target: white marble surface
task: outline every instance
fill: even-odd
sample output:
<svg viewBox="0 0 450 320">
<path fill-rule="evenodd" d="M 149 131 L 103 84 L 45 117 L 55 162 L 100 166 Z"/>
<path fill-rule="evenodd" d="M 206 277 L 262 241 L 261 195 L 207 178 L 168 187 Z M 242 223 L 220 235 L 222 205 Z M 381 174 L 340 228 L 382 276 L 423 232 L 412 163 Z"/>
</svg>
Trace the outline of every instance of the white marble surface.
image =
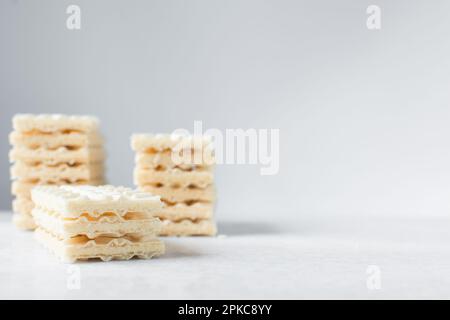
<svg viewBox="0 0 450 320">
<path fill-rule="evenodd" d="M 356 298 L 360 299 L 397 298 L 450 298 L 450 219 L 428 219 L 405 220 L 348 218 L 342 219 L 299 219 L 295 221 L 260 221 L 255 223 L 247 221 L 224 221 L 218 225 L 223 236 L 215 238 L 166 238 L 167 254 L 157 259 L 104 262 L 85 262 L 72 265 L 61 263 L 35 242 L 32 233 L 17 231 L 10 222 L 10 212 L 0 212 L 0 299 L 20 298 L 93 299 L 195 299 L 246 298 L 250 299 L 271 298 L 301 299 L 306 298 Z M 380 271 L 380 289 L 371 290 L 367 286 L 366 268 L 370 265 L 377 265 Z M 80 289 L 72 288 L 73 280 L 70 274 L 78 269 L 80 273 Z"/>
</svg>

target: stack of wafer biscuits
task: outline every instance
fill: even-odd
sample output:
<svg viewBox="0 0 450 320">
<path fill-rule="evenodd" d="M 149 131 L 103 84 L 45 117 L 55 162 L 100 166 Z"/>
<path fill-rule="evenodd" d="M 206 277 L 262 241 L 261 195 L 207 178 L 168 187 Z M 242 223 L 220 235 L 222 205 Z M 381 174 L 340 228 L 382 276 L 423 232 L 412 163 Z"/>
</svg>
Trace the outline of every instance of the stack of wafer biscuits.
<svg viewBox="0 0 450 320">
<path fill-rule="evenodd" d="M 13 118 L 13 131 L 9 137 L 12 148 L 9 155 L 11 163 L 12 193 L 15 197 L 13 204 L 13 220 L 16 226 L 22 229 L 35 229 L 35 224 L 31 216 L 32 204 L 30 191 L 35 185 L 90 184 L 103 184 L 104 176 L 104 161 L 103 140 L 98 130 L 98 120 L 92 116 L 40 115 L 20 114 Z"/>
<path fill-rule="evenodd" d="M 213 169 L 214 169 L 214 158 L 210 139 L 206 137 L 180 136 L 159 134 L 155 135 L 147 134 L 134 134 L 131 139 L 132 148 L 136 153 L 135 160 L 134 181 L 140 190 L 160 195 L 165 207 L 155 214 L 161 219 L 163 225 L 160 235 L 169 236 L 216 235 L 216 225 L 213 219 L 214 206 L 216 198 Z"/>
<path fill-rule="evenodd" d="M 40 242 L 62 260 L 66 262 L 96 258 L 106 261 L 113 259 L 126 260 L 136 256 L 142 258 L 150 258 L 164 253 L 164 245 L 157 237 L 161 227 L 161 221 L 154 216 L 154 212 L 163 207 L 159 196 L 123 187 L 103 186 L 65 186 L 38 186 L 32 189 L 32 199 L 35 205 L 32 211 L 33 216 L 37 225 L 36 236 Z"/>
</svg>

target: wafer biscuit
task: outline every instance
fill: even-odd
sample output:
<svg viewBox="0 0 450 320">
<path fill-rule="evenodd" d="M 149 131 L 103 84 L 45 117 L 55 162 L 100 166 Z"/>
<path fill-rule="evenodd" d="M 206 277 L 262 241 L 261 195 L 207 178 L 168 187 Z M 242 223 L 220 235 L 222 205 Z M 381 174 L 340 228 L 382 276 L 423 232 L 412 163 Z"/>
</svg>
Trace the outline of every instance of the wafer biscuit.
<svg viewBox="0 0 450 320">
<path fill-rule="evenodd" d="M 101 178 L 91 180 L 87 180 L 83 179 L 74 181 L 70 181 L 62 179 L 56 179 L 53 181 L 47 181 L 46 183 L 34 182 L 30 182 L 19 180 L 13 181 L 11 187 L 11 191 L 13 195 L 19 195 L 27 198 L 31 198 L 31 190 L 38 185 L 61 185 L 68 184 L 69 182 L 73 185 L 91 185 L 95 186 L 104 184 L 104 180 Z"/>
<path fill-rule="evenodd" d="M 163 208 L 154 212 L 154 215 L 162 219 L 175 221 L 179 221 L 185 219 L 195 220 L 208 219 L 212 218 L 214 210 L 214 203 L 203 203 L 199 202 L 192 204 L 188 205 L 184 203 L 168 204 Z"/>
<path fill-rule="evenodd" d="M 212 184 L 214 180 L 214 176 L 212 172 L 208 171 L 190 171 L 188 172 L 176 169 L 161 171 L 147 169 L 135 168 L 134 173 L 134 182 L 138 185 L 144 185 L 148 184 L 153 185 L 160 185 L 185 188 L 191 186 L 195 186 L 200 188 L 204 188 Z"/>
<path fill-rule="evenodd" d="M 178 158 L 172 159 L 172 150 L 166 150 L 166 151 L 154 153 L 137 153 L 135 156 L 135 162 L 138 167 L 143 168 L 151 168 L 149 169 L 159 168 L 164 170 L 169 169 L 178 168 L 183 170 L 190 171 L 197 169 L 206 169 L 213 170 L 214 166 L 214 162 L 210 162 L 204 163 L 202 161 L 196 162 L 194 158 L 181 158 L 182 161 L 179 161 Z"/>
<path fill-rule="evenodd" d="M 88 180 L 103 177 L 104 171 L 103 163 L 80 164 L 76 166 L 72 166 L 68 164 L 61 164 L 54 166 L 47 166 L 42 164 L 34 165 L 29 165 L 22 161 L 18 161 L 11 166 L 10 173 L 12 179 L 18 179 L 26 177 L 26 180 L 33 180 L 40 179 L 48 181 L 63 179 L 70 181 Z"/>
<path fill-rule="evenodd" d="M 23 213 L 17 213 L 17 212 L 13 214 L 12 219 L 13 222 L 16 227 L 23 230 L 33 230 L 37 227 L 31 215 Z"/>
<path fill-rule="evenodd" d="M 131 145 L 133 150 L 139 152 L 145 152 L 150 150 L 163 151 L 161 150 L 173 149 L 181 146 L 195 149 L 204 148 L 210 147 L 212 143 L 212 138 L 209 136 L 186 136 L 170 134 L 133 134 L 131 138 Z"/>
<path fill-rule="evenodd" d="M 49 165 L 61 163 L 67 163 L 71 164 L 78 163 L 82 163 L 99 162 L 104 160 L 105 156 L 103 148 L 78 148 L 73 149 L 65 147 L 60 147 L 56 149 L 52 150 L 44 148 L 31 149 L 23 147 L 17 147 L 17 146 L 10 150 L 9 156 L 10 162 L 17 161 L 31 161 L 35 162 L 39 161 Z"/>
<path fill-rule="evenodd" d="M 143 237 L 127 236 L 119 238 L 105 237 L 99 237 L 95 239 L 90 239 L 85 236 L 79 236 L 67 239 L 60 239 L 40 227 L 35 230 L 36 239 L 62 260 L 66 262 L 74 262 L 77 260 L 85 260 L 93 258 L 99 258 L 104 261 L 108 261 L 112 259 L 127 260 L 133 257 L 146 258 L 146 259 L 163 254 L 165 250 L 164 243 L 153 237 L 149 238 Z"/>
<path fill-rule="evenodd" d="M 91 116 L 74 116 L 55 114 L 42 114 L 38 115 L 28 114 L 18 114 L 13 117 L 13 126 L 14 130 L 21 132 L 39 131 L 40 132 L 56 132 L 60 131 L 64 132 L 71 131 L 90 132 L 96 130 L 98 127 L 98 118 Z"/>
<path fill-rule="evenodd" d="M 140 186 L 140 190 L 161 196 L 161 199 L 170 202 L 180 202 L 193 201 L 214 202 L 216 195 L 214 185 L 210 185 L 203 189 L 199 188 L 174 188 L 166 186 L 145 185 L 141 187 Z"/>
<path fill-rule="evenodd" d="M 55 149 L 64 146 L 76 147 L 95 146 L 101 146 L 103 143 L 103 138 L 98 132 L 87 134 L 78 132 L 58 133 L 36 132 L 27 133 L 15 131 L 10 133 L 9 138 L 10 144 L 14 146 L 24 146 L 33 149 L 40 147 L 50 149 Z"/>
<path fill-rule="evenodd" d="M 161 222 L 151 214 L 147 214 L 134 212 L 130 212 L 123 216 L 119 216 L 111 213 L 107 213 L 95 218 L 85 214 L 77 218 L 66 218 L 55 212 L 48 211 L 39 207 L 35 207 L 32 211 L 32 215 L 37 225 L 59 238 L 68 238 L 80 235 L 84 235 L 91 239 L 101 236 L 118 237 L 131 234 L 136 235 L 150 235 L 157 236 L 161 228 Z"/>
<path fill-rule="evenodd" d="M 21 213 L 31 215 L 31 210 L 32 210 L 34 206 L 33 202 L 29 199 L 25 197 L 17 197 L 17 198 L 13 200 L 12 205 L 13 211 L 17 213 Z"/>
<path fill-rule="evenodd" d="M 107 212 L 114 213 L 120 216 L 124 216 L 129 212 L 135 212 L 150 213 L 157 209 L 161 209 L 162 205 L 159 196 L 154 196 L 148 193 L 123 187 L 105 186 L 100 186 L 96 187 L 87 185 L 79 186 L 64 185 L 59 187 L 53 186 L 38 186 L 32 189 L 32 200 L 36 205 L 47 210 L 57 212 L 63 216 L 69 218 L 75 218 L 85 213 L 93 217 L 97 217 Z"/>
<path fill-rule="evenodd" d="M 217 232 L 217 228 L 215 224 L 212 220 L 202 220 L 194 222 L 190 220 L 184 220 L 176 222 L 169 220 L 162 220 L 162 228 L 160 234 L 162 236 L 214 236 Z"/>
</svg>

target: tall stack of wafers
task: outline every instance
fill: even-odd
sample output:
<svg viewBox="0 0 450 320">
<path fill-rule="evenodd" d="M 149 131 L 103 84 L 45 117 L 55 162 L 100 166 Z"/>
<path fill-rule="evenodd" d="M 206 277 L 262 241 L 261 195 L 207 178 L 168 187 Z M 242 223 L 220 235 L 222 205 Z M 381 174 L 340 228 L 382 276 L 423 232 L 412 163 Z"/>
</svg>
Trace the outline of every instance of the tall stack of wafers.
<svg viewBox="0 0 450 320">
<path fill-rule="evenodd" d="M 13 221 L 18 228 L 25 229 L 32 229 L 36 227 L 31 214 L 33 203 L 31 199 L 31 190 L 35 185 L 94 184 L 92 185 L 103 184 L 104 176 L 104 161 L 103 140 L 98 130 L 98 119 L 90 116 L 44 115 L 19 114 L 13 118 L 13 131 L 9 136 L 12 147 L 9 156 L 11 163 L 12 193 L 15 197 L 13 204 Z"/>
<path fill-rule="evenodd" d="M 216 234 L 216 225 L 213 219 L 214 206 L 216 198 L 214 182 L 214 161 L 211 139 L 204 136 L 200 137 L 195 136 L 181 136 L 158 134 L 133 134 L 131 141 L 132 148 L 136 153 L 135 159 L 134 182 L 140 189 L 160 196 L 165 205 L 161 210 L 155 213 L 161 220 L 163 225 L 160 235 L 171 236 L 210 235 Z"/>
</svg>

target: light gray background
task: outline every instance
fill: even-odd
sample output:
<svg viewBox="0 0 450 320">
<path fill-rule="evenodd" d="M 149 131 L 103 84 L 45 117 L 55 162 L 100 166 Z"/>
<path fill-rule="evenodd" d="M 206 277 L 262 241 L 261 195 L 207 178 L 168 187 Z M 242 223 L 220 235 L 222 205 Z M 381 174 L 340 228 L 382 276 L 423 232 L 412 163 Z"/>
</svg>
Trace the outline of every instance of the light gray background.
<svg viewBox="0 0 450 320">
<path fill-rule="evenodd" d="M 361 1 L 355 0 L 285 1 L 240 0 L 80 1 L 34 1 L 0 0 L 0 174 L 0 209 L 10 208 L 10 190 L 7 135 L 11 129 L 11 117 L 17 112 L 93 114 L 100 118 L 102 131 L 107 138 L 109 181 L 115 184 L 132 185 L 133 154 L 129 146 L 129 137 L 134 132 L 169 132 L 180 127 L 192 130 L 194 120 L 202 120 L 206 128 L 279 128 L 281 136 L 280 173 L 275 176 L 260 176 L 258 166 L 218 166 L 217 171 L 219 194 L 218 217 L 245 216 L 252 219 L 264 216 L 291 218 L 322 215 L 447 216 L 450 211 L 450 89 L 450 1 Z M 79 32 L 66 30 L 66 6 L 77 3 L 82 8 L 82 28 Z M 382 30 L 370 32 L 366 27 L 366 7 L 377 3 L 382 9 Z"/>
</svg>

